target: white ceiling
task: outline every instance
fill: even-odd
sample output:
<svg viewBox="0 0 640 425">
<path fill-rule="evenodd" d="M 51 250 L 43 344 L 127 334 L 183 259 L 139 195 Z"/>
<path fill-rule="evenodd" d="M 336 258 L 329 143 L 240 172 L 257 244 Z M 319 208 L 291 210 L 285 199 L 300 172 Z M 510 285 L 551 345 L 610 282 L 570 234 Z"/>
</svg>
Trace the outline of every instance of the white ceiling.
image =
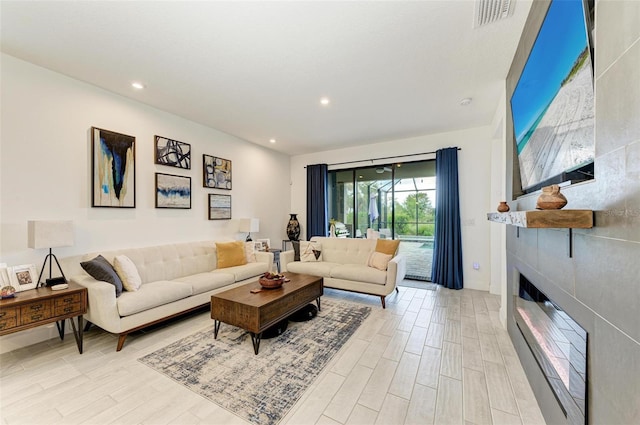
<svg viewBox="0 0 640 425">
<path fill-rule="evenodd" d="M 490 124 L 532 0 L 513 0 L 513 16 L 474 30 L 475 2 L 466 0 L 365 2 L 293 1 L 283 2 L 145 1 L 1 1 L 1 50 L 8 54 L 241 138 L 292 155 L 461 129 Z M 129 86 L 136 79 L 147 86 L 139 92 Z M 320 106 L 319 99 L 324 95 L 332 99 L 329 107 Z M 469 96 L 474 101 L 464 108 L 459 102 Z M 277 139 L 277 144 L 269 144 L 270 137 Z"/>
</svg>

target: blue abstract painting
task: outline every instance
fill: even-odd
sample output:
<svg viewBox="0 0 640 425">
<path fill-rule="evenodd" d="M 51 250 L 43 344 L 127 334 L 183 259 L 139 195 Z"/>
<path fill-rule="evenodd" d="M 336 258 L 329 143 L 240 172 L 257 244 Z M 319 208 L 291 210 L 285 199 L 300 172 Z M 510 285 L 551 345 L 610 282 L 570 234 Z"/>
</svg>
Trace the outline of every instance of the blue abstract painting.
<svg viewBox="0 0 640 425">
<path fill-rule="evenodd" d="M 93 127 L 92 128 L 92 207 L 135 208 L 135 137 Z"/>
<path fill-rule="evenodd" d="M 191 178 L 189 177 L 165 174 L 160 173 L 156 173 L 156 208 L 166 208 L 191 209 Z"/>
</svg>

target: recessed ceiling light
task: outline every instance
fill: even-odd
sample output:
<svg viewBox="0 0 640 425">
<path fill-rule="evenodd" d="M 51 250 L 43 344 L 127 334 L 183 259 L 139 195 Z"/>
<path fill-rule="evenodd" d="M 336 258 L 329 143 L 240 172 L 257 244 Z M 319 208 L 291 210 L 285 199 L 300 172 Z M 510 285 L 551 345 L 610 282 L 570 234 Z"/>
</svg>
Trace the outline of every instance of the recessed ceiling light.
<svg viewBox="0 0 640 425">
<path fill-rule="evenodd" d="M 472 98 L 465 98 L 461 100 L 460 103 L 461 106 L 466 106 L 472 103 Z"/>
<path fill-rule="evenodd" d="M 320 100 L 320 103 L 324 106 L 325 106 L 329 105 L 330 101 L 330 99 L 326 97 L 322 97 Z"/>
<path fill-rule="evenodd" d="M 142 83 L 138 82 L 132 82 L 131 85 L 133 88 L 138 89 L 144 89 L 145 87 Z"/>
<path fill-rule="evenodd" d="M 276 139 L 271 138 L 269 141 L 270 143 L 274 144 L 276 143 Z"/>
</svg>

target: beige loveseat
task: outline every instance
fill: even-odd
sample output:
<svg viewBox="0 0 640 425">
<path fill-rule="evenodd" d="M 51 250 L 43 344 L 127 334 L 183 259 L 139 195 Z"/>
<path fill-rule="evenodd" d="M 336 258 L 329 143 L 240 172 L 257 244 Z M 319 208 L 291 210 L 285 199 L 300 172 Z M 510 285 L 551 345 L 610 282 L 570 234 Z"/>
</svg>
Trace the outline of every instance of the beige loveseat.
<svg viewBox="0 0 640 425">
<path fill-rule="evenodd" d="M 355 292 L 379 296 L 384 309 L 385 307 L 385 297 L 395 290 L 398 283 L 403 280 L 406 273 L 406 258 L 401 254 L 395 254 L 388 263 L 386 271 L 368 266 L 371 254 L 376 250 L 377 240 L 370 239 L 314 237 L 310 240 L 319 244 L 321 253 L 320 261 L 305 262 L 301 261 L 294 261 L 294 250 L 281 252 L 280 258 L 282 270 L 324 277 L 324 287 L 339 289 Z"/>
<path fill-rule="evenodd" d="M 109 332 L 119 335 L 117 351 L 121 350 L 127 336 L 131 332 L 196 309 L 210 303 L 210 297 L 214 293 L 247 283 L 270 269 L 273 263 L 273 254 L 268 252 L 256 252 L 256 261 L 242 265 L 217 269 L 217 252 L 215 242 L 205 241 L 173 244 L 95 253 L 84 256 L 82 260 L 87 261 L 100 254 L 113 265 L 115 256 L 124 255 L 130 259 L 136 267 L 142 282 L 138 290 L 132 292 L 124 291 L 117 297 L 113 284 L 95 279 L 81 269 L 75 268 L 78 273 L 69 279 L 88 288 L 88 311 L 85 317 L 90 322 Z"/>
</svg>

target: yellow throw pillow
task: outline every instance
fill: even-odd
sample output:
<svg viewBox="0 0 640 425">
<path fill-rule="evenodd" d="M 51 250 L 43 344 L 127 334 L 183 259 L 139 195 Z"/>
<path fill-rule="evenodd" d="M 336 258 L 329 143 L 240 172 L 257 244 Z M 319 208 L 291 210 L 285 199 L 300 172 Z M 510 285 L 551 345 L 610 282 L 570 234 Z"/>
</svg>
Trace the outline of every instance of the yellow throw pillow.
<svg viewBox="0 0 640 425">
<path fill-rule="evenodd" d="M 392 254 L 385 254 L 375 251 L 370 254 L 368 261 L 368 266 L 373 267 L 377 269 L 382 271 L 386 271 L 388 267 L 388 264 L 392 258 Z"/>
<path fill-rule="evenodd" d="M 400 240 L 382 239 L 378 239 L 376 245 L 375 251 L 378 252 L 394 256 L 397 251 L 399 246 Z"/>
<path fill-rule="evenodd" d="M 245 243 L 241 241 L 237 241 L 233 242 L 216 242 L 217 254 L 217 268 L 225 268 L 247 264 L 247 260 L 245 250 Z"/>
</svg>

